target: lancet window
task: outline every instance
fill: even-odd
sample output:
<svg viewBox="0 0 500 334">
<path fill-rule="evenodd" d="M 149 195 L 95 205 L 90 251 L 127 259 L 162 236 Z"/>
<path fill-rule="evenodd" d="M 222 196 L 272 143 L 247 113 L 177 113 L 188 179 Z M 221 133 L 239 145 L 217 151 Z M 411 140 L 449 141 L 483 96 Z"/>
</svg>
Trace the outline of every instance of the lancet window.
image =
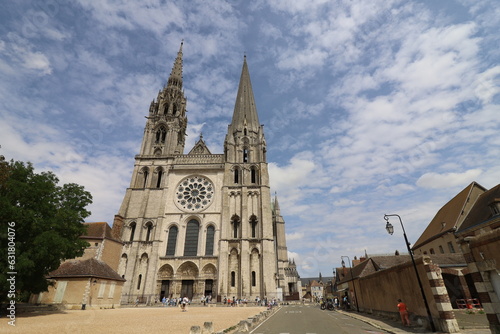
<svg viewBox="0 0 500 334">
<path fill-rule="evenodd" d="M 186 229 L 186 233 L 184 251 L 184 256 L 196 256 L 197 254 L 198 244 L 199 228 L 199 224 L 197 220 L 193 219 L 188 222 Z"/>
<path fill-rule="evenodd" d="M 178 230 L 177 226 L 173 226 L 169 229 L 167 245 L 166 256 L 174 256 L 175 254 L 176 244 L 178 232 Z"/>
</svg>

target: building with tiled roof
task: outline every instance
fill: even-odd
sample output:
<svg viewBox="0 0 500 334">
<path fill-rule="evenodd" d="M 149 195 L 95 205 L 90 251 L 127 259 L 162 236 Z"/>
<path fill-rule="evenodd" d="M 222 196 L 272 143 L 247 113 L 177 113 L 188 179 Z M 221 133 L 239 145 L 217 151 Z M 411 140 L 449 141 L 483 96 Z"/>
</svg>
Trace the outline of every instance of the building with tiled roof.
<svg viewBox="0 0 500 334">
<path fill-rule="evenodd" d="M 447 254 L 459 252 L 460 250 L 454 234 L 461 226 L 469 212 L 480 195 L 481 195 L 487 190 L 477 183 L 473 182 L 465 188 L 442 207 L 436 214 L 422 234 L 415 243 L 412 248 L 415 254 Z"/>
<path fill-rule="evenodd" d="M 317 301 L 322 298 L 332 298 L 332 281 L 334 281 L 334 277 L 323 277 L 320 272 L 319 277 L 300 278 L 301 290 L 302 288 L 301 297 L 302 300 L 313 301 Z"/>
<path fill-rule="evenodd" d="M 123 242 L 118 238 L 112 235 L 112 228 L 105 222 L 95 222 L 91 223 L 84 223 L 87 227 L 87 233 L 80 237 L 90 243 L 90 246 L 86 249 L 84 254 L 81 259 L 95 258 L 101 260 L 109 265 L 114 271 L 119 272 L 120 256 L 123 245 Z"/>
<path fill-rule="evenodd" d="M 61 264 L 59 268 L 51 272 L 49 277 L 52 278 L 89 277 L 100 279 L 107 279 L 111 280 L 124 281 L 122 277 L 108 265 L 104 262 L 94 258 L 90 258 L 85 260 L 77 259 L 68 260 Z"/>
<path fill-rule="evenodd" d="M 335 285 L 336 295 L 340 298 L 348 294 L 350 301 L 355 295 L 353 282 L 377 272 L 391 269 L 411 262 L 411 257 L 407 254 L 401 255 L 377 255 L 363 258 L 353 263 L 358 263 L 351 268 L 347 267 L 340 267 L 336 268 L 336 278 Z M 442 278 L 447 289 L 451 304 L 456 308 L 457 306 L 456 299 L 467 299 L 478 296 L 475 290 L 472 286 L 472 292 L 468 285 L 463 273 L 468 274 L 467 265 L 464 257 L 460 252 L 452 254 L 440 254 L 426 255 L 432 262 L 441 268 Z M 415 260 L 423 256 L 416 255 Z"/>
<path fill-rule="evenodd" d="M 87 227 L 87 232 L 79 238 L 86 240 L 89 244 L 81 257 L 64 261 L 57 269 L 49 273 L 47 277 L 52 283 L 47 292 L 32 296 L 32 302 L 47 304 L 55 304 L 67 309 L 106 308 L 120 307 L 122 289 L 125 279 L 118 274 L 120 255 L 123 243 L 112 235 L 112 230 L 106 222 L 97 222 L 95 223 L 84 223 Z"/>
<path fill-rule="evenodd" d="M 478 298 L 483 306 L 490 324 L 491 333 L 496 333 L 500 332 L 500 233 L 500 184 L 483 193 L 477 200 L 460 227 L 456 232 L 456 236 L 467 263 L 474 285 L 478 292 Z"/>
</svg>

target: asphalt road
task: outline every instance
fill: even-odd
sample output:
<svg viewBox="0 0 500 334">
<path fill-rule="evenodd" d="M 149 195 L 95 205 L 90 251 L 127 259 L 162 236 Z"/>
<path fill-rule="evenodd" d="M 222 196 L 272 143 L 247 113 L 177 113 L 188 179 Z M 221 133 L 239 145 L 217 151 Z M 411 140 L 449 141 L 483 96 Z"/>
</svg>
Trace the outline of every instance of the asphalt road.
<svg viewBox="0 0 500 334">
<path fill-rule="evenodd" d="M 325 310 L 320 310 L 319 306 L 313 305 L 292 305 L 283 307 L 272 316 L 249 333 L 254 334 L 371 334 L 388 333 L 359 320 L 343 315 L 338 312 Z"/>
</svg>

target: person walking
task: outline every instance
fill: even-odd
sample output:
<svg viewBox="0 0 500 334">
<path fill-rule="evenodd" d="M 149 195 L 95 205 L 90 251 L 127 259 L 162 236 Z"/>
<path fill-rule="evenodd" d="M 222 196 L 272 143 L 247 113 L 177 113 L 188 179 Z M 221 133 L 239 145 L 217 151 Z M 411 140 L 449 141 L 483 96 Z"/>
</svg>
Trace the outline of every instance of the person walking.
<svg viewBox="0 0 500 334">
<path fill-rule="evenodd" d="M 398 299 L 398 303 L 397 305 L 400 315 L 402 322 L 404 326 L 410 326 L 409 315 L 408 311 L 407 306 L 401 299 Z"/>
<path fill-rule="evenodd" d="M 183 312 L 187 311 L 187 306 L 189 302 L 189 300 L 186 295 L 185 297 L 181 298 L 181 309 Z"/>
</svg>

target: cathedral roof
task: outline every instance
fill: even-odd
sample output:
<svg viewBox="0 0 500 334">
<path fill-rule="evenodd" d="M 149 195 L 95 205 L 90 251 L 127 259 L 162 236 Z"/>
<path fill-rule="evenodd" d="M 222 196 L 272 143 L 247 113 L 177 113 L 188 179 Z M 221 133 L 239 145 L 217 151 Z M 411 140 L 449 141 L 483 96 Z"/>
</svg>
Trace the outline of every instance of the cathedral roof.
<svg viewBox="0 0 500 334">
<path fill-rule="evenodd" d="M 193 154 L 211 154 L 211 153 L 203 139 L 203 137 L 201 134 L 199 139 L 189 153 L 190 155 Z"/>
</svg>

